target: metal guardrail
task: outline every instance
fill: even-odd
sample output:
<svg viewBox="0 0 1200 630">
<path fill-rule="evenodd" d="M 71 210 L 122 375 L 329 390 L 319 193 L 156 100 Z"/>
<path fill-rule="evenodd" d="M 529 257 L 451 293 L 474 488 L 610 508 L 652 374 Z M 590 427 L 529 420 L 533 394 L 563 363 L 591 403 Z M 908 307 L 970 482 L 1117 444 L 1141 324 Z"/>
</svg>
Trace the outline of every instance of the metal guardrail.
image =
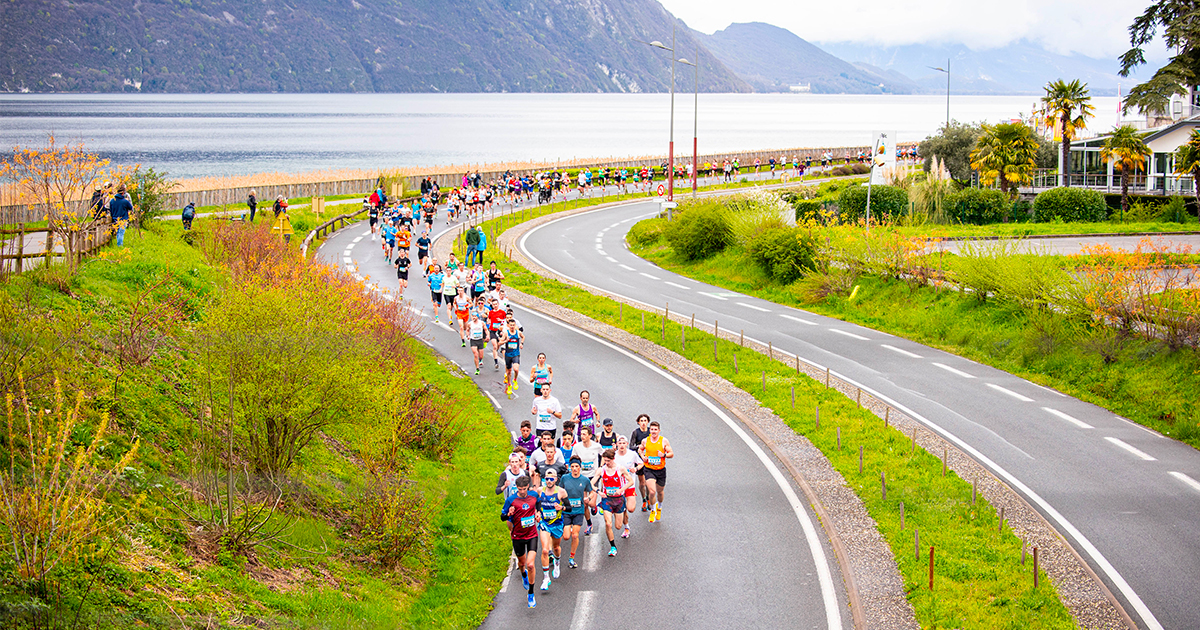
<svg viewBox="0 0 1200 630">
<path fill-rule="evenodd" d="M 319 236 L 324 236 L 330 232 L 330 228 L 336 223 L 341 223 L 331 231 L 339 230 L 346 225 L 347 220 L 352 219 L 365 212 L 366 208 L 361 208 L 353 212 L 340 215 L 329 220 L 310 231 L 302 242 L 300 248 L 302 256 L 307 257 L 307 251 L 313 240 Z"/>
</svg>

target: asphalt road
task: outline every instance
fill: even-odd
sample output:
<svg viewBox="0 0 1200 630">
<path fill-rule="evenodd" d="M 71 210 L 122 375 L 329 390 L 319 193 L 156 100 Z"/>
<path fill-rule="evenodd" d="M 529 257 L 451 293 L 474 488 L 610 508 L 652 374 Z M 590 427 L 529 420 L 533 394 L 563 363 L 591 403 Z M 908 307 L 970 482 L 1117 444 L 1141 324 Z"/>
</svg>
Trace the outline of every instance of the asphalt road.
<svg viewBox="0 0 1200 630">
<path fill-rule="evenodd" d="M 746 336 L 825 368 L 914 417 L 957 444 L 1019 492 L 1063 534 L 1119 598 L 1132 618 L 1143 628 L 1200 628 L 1200 526 L 1200 453 L 1098 407 L 972 361 L 884 333 L 700 283 L 662 269 L 628 252 L 623 236 L 636 221 L 657 212 L 657 203 L 641 202 L 555 220 L 529 232 L 519 243 L 527 255 L 549 268 L 580 282 L 660 308 L 668 301 L 672 312 L 694 316 L 708 325 L 718 319 L 723 330 L 745 330 Z"/>
<path fill-rule="evenodd" d="M 824 533 L 801 494 L 771 457 L 712 400 L 630 353 L 556 320 L 517 308 L 527 341 L 521 357 L 529 364 L 543 351 L 555 369 L 554 390 L 566 410 L 576 404 L 579 390 L 589 389 L 602 417 L 613 417 L 618 433 L 629 435 L 637 413 L 645 412 L 660 422 L 677 455 L 671 462 L 662 522 L 651 526 L 642 512 L 634 514 L 631 538 L 618 541 L 619 556 L 608 559 L 602 516 L 594 517 L 599 532 L 583 540 L 578 556 L 580 569 L 564 571 L 547 594 L 537 590 L 538 608 L 528 610 L 518 572 L 504 587 L 484 628 L 598 628 L 616 623 L 682 629 L 744 627 L 851 628 L 842 579 Z M 317 252 L 329 264 L 348 266 L 384 290 L 396 291 L 395 275 L 362 221 L 333 234 Z M 435 349 L 464 367 L 472 367 L 468 349 L 460 347 L 458 333 L 433 322 L 427 284 L 415 270 L 403 299 L 424 315 L 424 337 Z M 510 431 L 531 417 L 532 385 L 524 384 L 513 401 L 505 398 L 501 375 L 488 359 L 480 376 L 469 377 L 494 400 Z M 506 462 L 495 462 L 497 476 Z M 446 231 L 439 216 L 438 232 Z"/>
</svg>

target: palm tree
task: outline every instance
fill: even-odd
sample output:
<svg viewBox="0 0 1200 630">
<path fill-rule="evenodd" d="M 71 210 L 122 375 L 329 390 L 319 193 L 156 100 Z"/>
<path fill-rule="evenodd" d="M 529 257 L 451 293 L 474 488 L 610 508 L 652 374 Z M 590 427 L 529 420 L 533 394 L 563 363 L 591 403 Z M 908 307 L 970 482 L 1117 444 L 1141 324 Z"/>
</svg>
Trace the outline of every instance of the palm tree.
<svg viewBox="0 0 1200 630">
<path fill-rule="evenodd" d="M 983 125 L 984 130 L 970 156 L 972 168 L 980 171 L 981 179 L 993 182 L 998 180 L 1001 191 L 1008 196 L 1014 196 L 1016 188 L 1031 180 L 1032 173 L 1036 165 L 1038 142 L 1032 129 L 1022 123 L 1001 123 L 994 125 Z"/>
<path fill-rule="evenodd" d="M 1047 123 L 1052 127 L 1057 123 L 1061 126 L 1061 143 L 1062 185 L 1069 186 L 1069 176 L 1070 144 L 1077 130 L 1086 126 L 1086 120 L 1093 116 L 1094 108 L 1090 103 L 1089 91 L 1086 84 L 1076 79 L 1069 83 L 1060 79 L 1045 85 L 1046 95 L 1041 99 L 1046 106 Z"/>
<path fill-rule="evenodd" d="M 1106 163 L 1111 163 L 1121 171 L 1121 188 L 1122 192 L 1121 211 L 1121 221 L 1129 208 L 1128 191 L 1130 171 L 1135 172 L 1144 168 L 1150 151 L 1143 139 L 1145 134 L 1139 132 L 1131 125 L 1117 126 L 1113 131 L 1104 141 L 1100 155 Z"/>
<path fill-rule="evenodd" d="M 1190 174 L 1193 178 L 1193 191 L 1197 199 L 1198 206 L 1200 206 L 1200 130 L 1193 129 L 1188 142 L 1177 148 L 1175 155 L 1175 174 Z"/>
</svg>

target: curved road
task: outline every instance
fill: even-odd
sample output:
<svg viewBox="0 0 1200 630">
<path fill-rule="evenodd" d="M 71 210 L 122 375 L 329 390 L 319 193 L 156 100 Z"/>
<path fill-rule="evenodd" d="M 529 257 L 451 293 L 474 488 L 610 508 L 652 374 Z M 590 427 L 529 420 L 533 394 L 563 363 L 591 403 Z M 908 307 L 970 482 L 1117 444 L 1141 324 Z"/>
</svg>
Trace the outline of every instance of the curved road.
<svg viewBox="0 0 1200 630">
<path fill-rule="evenodd" d="M 579 214 L 547 223 L 527 233 L 518 244 L 528 256 L 564 276 L 660 309 L 668 301 L 671 311 L 708 323 L 718 319 L 724 331 L 743 329 L 749 337 L 824 368 L 876 395 L 951 440 L 1019 492 L 1061 532 L 1107 584 L 1142 628 L 1200 628 L 1200 526 L 1200 451 L 1146 429 L 1105 410 L 984 365 L 884 333 L 697 282 L 662 269 L 628 252 L 623 239 L 631 224 L 658 211 L 655 203 L 641 202 Z"/>
<path fill-rule="evenodd" d="M 677 454 L 671 465 L 663 522 L 651 526 L 641 512 L 634 514 L 631 538 L 618 541 L 619 556 L 608 559 L 602 516 L 593 518 L 599 530 L 580 545 L 578 570 L 565 569 L 548 594 L 537 590 L 538 608 L 529 611 L 518 574 L 504 585 L 484 628 L 544 627 L 578 630 L 611 626 L 617 613 L 624 621 L 653 619 L 654 627 L 682 629 L 740 627 L 851 628 L 841 577 L 826 536 L 798 490 L 761 446 L 712 400 L 631 353 L 549 317 L 517 309 L 528 340 L 521 356 L 529 364 L 544 350 L 555 369 L 554 391 L 569 415 L 581 389 L 588 388 L 602 416 L 614 418 L 617 432 L 629 435 L 637 413 L 646 412 L 661 423 Z M 384 290 L 396 291 L 395 276 L 363 222 L 352 225 L 331 236 L 316 254 L 331 264 L 348 266 Z M 470 351 L 460 347 L 459 334 L 431 321 L 428 288 L 419 271 L 413 271 L 405 303 L 424 316 L 426 339 L 434 348 L 463 367 L 471 367 Z M 532 386 L 525 384 L 513 401 L 505 398 L 502 380 L 488 358 L 480 376 L 469 377 L 494 400 L 509 430 L 517 430 L 521 420 L 531 419 Z M 494 470 L 498 475 L 505 462 L 497 462 Z"/>
</svg>

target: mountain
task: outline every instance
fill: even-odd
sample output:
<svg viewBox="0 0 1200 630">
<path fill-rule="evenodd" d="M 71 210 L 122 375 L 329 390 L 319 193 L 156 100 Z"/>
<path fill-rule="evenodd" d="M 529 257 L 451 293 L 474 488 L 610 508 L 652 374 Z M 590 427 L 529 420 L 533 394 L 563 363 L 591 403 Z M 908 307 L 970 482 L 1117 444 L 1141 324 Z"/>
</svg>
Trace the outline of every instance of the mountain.
<svg viewBox="0 0 1200 630">
<path fill-rule="evenodd" d="M 767 23 L 736 23 L 711 35 L 693 33 L 727 66 L 758 91 L 769 92 L 789 91 L 789 85 L 809 84 L 813 93 L 877 94 L 882 93 L 909 94 L 922 91 L 919 86 L 906 77 L 893 71 L 878 71 L 848 63 L 797 36 L 788 30 Z"/>
<path fill-rule="evenodd" d="M 888 71 L 895 71 L 909 77 L 926 92 L 944 92 L 946 88 L 945 74 L 934 70 L 929 67 L 944 67 L 950 58 L 951 92 L 959 94 L 1042 94 L 1045 83 L 1061 78 L 1066 80 L 1079 79 L 1089 84 L 1092 94 L 1099 96 L 1114 95 L 1119 82 L 1129 85 L 1133 80 L 1117 77 L 1117 59 L 1099 59 L 1075 55 L 1066 56 L 1049 52 L 1040 46 L 1026 40 L 1020 40 L 1001 48 L 975 51 L 961 44 L 886 46 L 841 42 L 820 44 L 825 50 L 843 59 L 851 60 L 861 67 L 865 64 Z"/>
<path fill-rule="evenodd" d="M 678 49 L 692 59 L 697 43 L 690 30 L 654 0 L 84 0 L 80 1 L 18 0 L 0 3 L 0 73 L 0 90 L 47 92 L 500 92 L 659 92 L 669 90 L 670 54 L 637 41 L 670 41 L 672 21 L 678 25 Z M 747 92 L 752 88 L 703 48 L 700 52 L 702 91 Z"/>
</svg>

